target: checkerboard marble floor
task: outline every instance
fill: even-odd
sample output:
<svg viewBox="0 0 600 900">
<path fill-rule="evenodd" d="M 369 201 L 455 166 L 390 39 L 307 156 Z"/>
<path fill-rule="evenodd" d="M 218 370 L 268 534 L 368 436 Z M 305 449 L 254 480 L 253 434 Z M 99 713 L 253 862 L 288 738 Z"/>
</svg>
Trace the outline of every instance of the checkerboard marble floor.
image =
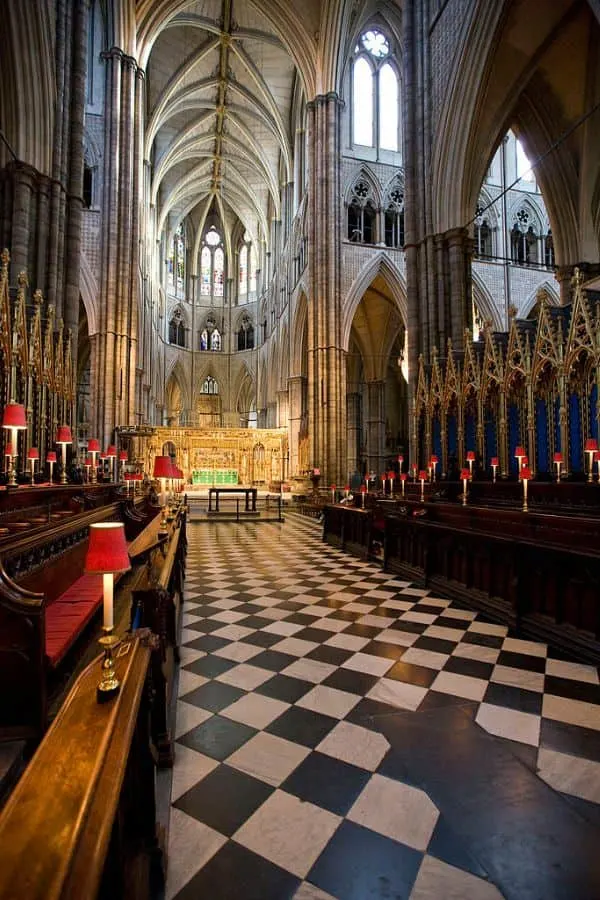
<svg viewBox="0 0 600 900">
<path fill-rule="evenodd" d="M 521 640 L 480 616 L 324 544 L 317 524 L 290 514 L 285 524 L 190 523 L 169 838 L 167 900 L 370 900 L 376 898 L 395 900 L 495 900 L 502 897 L 584 900 L 600 897 L 600 868 L 596 864 L 600 833 L 600 684 L 596 668 L 556 658 L 544 644 Z"/>
</svg>

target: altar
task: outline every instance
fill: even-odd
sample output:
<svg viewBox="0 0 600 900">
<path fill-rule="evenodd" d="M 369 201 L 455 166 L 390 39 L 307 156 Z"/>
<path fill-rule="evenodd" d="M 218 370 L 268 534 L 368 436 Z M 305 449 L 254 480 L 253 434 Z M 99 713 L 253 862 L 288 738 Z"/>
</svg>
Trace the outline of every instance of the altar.
<svg viewBox="0 0 600 900">
<path fill-rule="evenodd" d="M 191 473 L 191 482 L 195 485 L 238 485 L 238 472 L 234 469 L 205 469 L 193 469 Z"/>
<path fill-rule="evenodd" d="M 271 485 L 279 485 L 288 479 L 288 430 L 283 428 L 266 429 L 167 427 L 162 426 L 138 428 L 134 426 L 120 428 L 120 439 L 123 444 L 126 440 L 130 455 L 147 472 L 153 472 L 155 455 L 169 455 L 183 472 L 186 483 L 201 486 L 222 486 L 254 485 L 268 490 Z"/>
</svg>

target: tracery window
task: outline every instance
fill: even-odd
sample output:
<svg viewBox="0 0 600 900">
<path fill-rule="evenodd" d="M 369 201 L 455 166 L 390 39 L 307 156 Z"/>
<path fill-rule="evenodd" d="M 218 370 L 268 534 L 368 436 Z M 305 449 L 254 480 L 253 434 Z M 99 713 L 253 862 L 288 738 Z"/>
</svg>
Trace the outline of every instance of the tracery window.
<svg viewBox="0 0 600 900">
<path fill-rule="evenodd" d="M 352 144 L 399 152 L 400 147 L 399 124 L 399 80 L 397 70 L 390 60 L 390 44 L 386 36 L 377 29 L 369 29 L 362 34 L 355 48 L 351 69 L 352 89 Z"/>
<path fill-rule="evenodd" d="M 211 375 L 207 376 L 202 385 L 201 392 L 202 394 L 215 395 L 219 394 L 219 386 L 217 381 Z"/>
<path fill-rule="evenodd" d="M 492 232 L 488 219 L 484 214 L 484 208 L 480 203 L 476 210 L 476 215 L 474 223 L 474 231 L 475 255 L 480 257 L 493 255 Z"/>
<path fill-rule="evenodd" d="M 224 297 L 225 271 L 225 254 L 223 249 L 221 236 L 215 227 L 211 226 L 205 234 L 200 257 L 200 295 L 207 297 L 220 298 Z"/>
<path fill-rule="evenodd" d="M 376 241 L 376 206 L 371 187 L 367 180 L 361 177 L 356 182 L 352 190 L 350 201 L 348 205 L 348 215 L 347 222 L 348 226 L 347 237 L 351 242 L 371 244 Z"/>
<path fill-rule="evenodd" d="M 531 216 L 528 210 L 524 206 L 516 213 L 516 218 L 511 231 L 511 257 L 514 262 L 524 265 L 538 263 L 538 238 L 531 220 Z"/>
<path fill-rule="evenodd" d="M 167 261 L 167 286 L 174 295 L 178 297 L 185 297 L 185 235 L 183 223 L 180 223 L 175 232 Z"/>
<path fill-rule="evenodd" d="M 242 243 L 240 246 L 238 260 L 238 303 L 244 303 L 251 299 L 255 298 L 249 295 L 256 295 L 257 285 L 257 272 L 258 266 L 256 250 L 249 233 L 245 232 Z"/>
<path fill-rule="evenodd" d="M 400 182 L 395 182 L 389 191 L 387 201 L 385 212 L 385 242 L 386 246 L 396 248 L 403 248 L 405 239 L 404 232 L 404 193 Z"/>
<path fill-rule="evenodd" d="M 211 313 L 207 320 L 204 328 L 200 331 L 199 336 L 198 348 L 202 351 L 218 351 L 222 350 L 222 336 Z"/>
<path fill-rule="evenodd" d="M 182 315 L 180 310 L 176 310 L 169 323 L 169 343 L 182 347 L 186 347 L 185 330 L 185 326 Z"/>
<path fill-rule="evenodd" d="M 249 317 L 245 315 L 242 319 L 237 336 L 237 351 L 250 350 L 254 348 L 254 327 Z"/>
</svg>

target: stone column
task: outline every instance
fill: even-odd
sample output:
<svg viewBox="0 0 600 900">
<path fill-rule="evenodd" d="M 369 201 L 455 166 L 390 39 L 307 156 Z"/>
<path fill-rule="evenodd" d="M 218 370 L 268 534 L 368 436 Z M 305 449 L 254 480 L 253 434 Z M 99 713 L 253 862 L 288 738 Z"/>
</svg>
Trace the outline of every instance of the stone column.
<svg viewBox="0 0 600 900">
<path fill-rule="evenodd" d="M 359 392 L 352 392 L 347 394 L 346 399 L 347 421 L 347 452 L 346 477 L 348 478 L 353 474 L 357 467 L 360 453 L 361 439 L 361 397 Z"/>
<path fill-rule="evenodd" d="M 277 392 L 277 427 L 284 428 L 288 426 L 288 390 L 287 390 Z"/>
<path fill-rule="evenodd" d="M 289 474 L 292 478 L 299 476 L 299 435 L 301 426 L 303 411 L 303 397 L 306 380 L 305 376 L 296 376 L 288 378 L 288 392 L 289 396 L 288 423 L 289 445 L 290 461 Z"/>
<path fill-rule="evenodd" d="M 367 408 L 365 412 L 365 419 L 367 438 L 368 469 L 380 475 L 383 473 L 385 465 L 385 382 L 380 380 L 367 382 Z"/>
<path fill-rule="evenodd" d="M 310 443 L 310 465 L 320 467 L 324 483 L 341 483 L 345 477 L 347 461 L 346 442 L 345 356 L 341 338 L 341 249 L 340 120 L 341 101 L 334 92 L 318 96 L 307 105 L 309 161 L 308 261 L 309 283 L 308 334 L 308 403 Z"/>
</svg>

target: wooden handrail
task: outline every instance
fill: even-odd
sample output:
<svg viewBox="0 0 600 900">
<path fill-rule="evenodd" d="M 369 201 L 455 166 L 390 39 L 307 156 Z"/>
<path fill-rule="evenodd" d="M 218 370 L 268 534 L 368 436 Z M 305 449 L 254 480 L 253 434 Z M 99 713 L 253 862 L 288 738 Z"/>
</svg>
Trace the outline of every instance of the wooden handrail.
<svg viewBox="0 0 600 900">
<path fill-rule="evenodd" d="M 96 660 L 81 674 L 0 815 L 0 900 L 94 900 L 99 888 L 138 716 L 150 658 L 150 650 L 134 638 L 129 641 L 129 649 L 115 660 L 121 689 L 117 697 L 106 705 L 96 703 L 96 689 L 100 676 L 100 659 Z"/>
</svg>

